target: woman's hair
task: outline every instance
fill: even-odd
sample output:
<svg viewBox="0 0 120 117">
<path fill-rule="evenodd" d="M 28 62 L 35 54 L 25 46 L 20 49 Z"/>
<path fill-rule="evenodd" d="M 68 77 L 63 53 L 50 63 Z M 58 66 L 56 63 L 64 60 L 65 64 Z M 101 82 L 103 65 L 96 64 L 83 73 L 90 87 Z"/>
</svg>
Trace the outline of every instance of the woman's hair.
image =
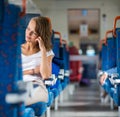
<svg viewBox="0 0 120 117">
<path fill-rule="evenodd" d="M 36 22 L 36 26 L 35 30 L 39 37 L 40 36 L 41 37 L 44 43 L 46 50 L 49 51 L 52 47 L 51 40 L 52 32 L 52 28 L 50 19 L 48 17 L 44 17 L 41 16 L 37 17 L 36 17 L 32 19 Z"/>
</svg>

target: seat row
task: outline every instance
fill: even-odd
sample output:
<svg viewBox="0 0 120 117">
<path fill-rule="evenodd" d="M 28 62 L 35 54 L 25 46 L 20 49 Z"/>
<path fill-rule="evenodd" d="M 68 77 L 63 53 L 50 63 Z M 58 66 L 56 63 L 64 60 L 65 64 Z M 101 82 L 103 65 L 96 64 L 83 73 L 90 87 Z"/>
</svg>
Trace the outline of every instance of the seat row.
<svg viewBox="0 0 120 117">
<path fill-rule="evenodd" d="M 103 88 L 108 94 L 111 98 L 111 108 L 113 109 L 114 105 L 113 107 L 113 102 L 118 106 L 119 112 L 119 117 L 120 115 L 120 28 L 118 27 L 117 26 L 117 21 L 120 20 L 120 16 L 116 16 L 114 20 L 114 24 L 112 29 L 107 31 L 105 35 L 105 37 L 102 41 L 101 39 L 102 48 L 101 53 L 101 74 L 106 73 L 108 74 L 108 76 L 106 80 L 104 82 L 102 86 Z M 109 75 L 107 72 L 108 70 L 112 70 L 111 69 L 115 69 L 117 70 L 112 73 L 112 71 L 111 71 Z M 101 75 L 99 74 L 100 72 L 97 74 Z"/>
<path fill-rule="evenodd" d="M 0 107 L 0 116 L 9 117 L 9 116 L 14 117 L 30 117 L 41 116 L 45 114 L 48 117 L 50 117 L 50 109 L 53 104 L 56 111 L 58 108 L 58 100 L 60 96 L 61 98 L 64 89 L 68 86 L 69 82 L 69 52 L 66 46 L 67 46 L 67 42 L 61 38 L 61 34 L 60 33 L 53 30 L 53 34 L 51 39 L 53 46 L 53 50 L 55 54 L 55 55 L 52 62 L 52 75 L 49 79 L 44 81 L 48 90 L 49 98 L 47 103 L 43 102 L 39 102 L 31 105 L 29 106 L 25 106 L 24 103 L 25 97 L 28 93 L 27 87 L 30 87 L 29 91 L 33 89 L 30 83 L 26 83 L 22 81 L 22 76 L 21 55 L 21 46 L 20 46 L 23 42 L 24 41 L 23 37 L 25 36 L 24 34 L 27 24 L 32 17 L 40 15 L 41 14 L 26 14 L 22 17 L 20 16 L 21 10 L 20 6 L 17 6 L 13 4 L 9 4 L 6 0 L 3 4 L 4 8 L 3 13 L 3 19 L 0 25 L 0 55 L 1 53 L 0 62 L 0 66 L 1 64 L 0 71 L 1 78 L 0 87 L 0 91 L 1 95 L 0 100 L 1 98 Z"/>
</svg>

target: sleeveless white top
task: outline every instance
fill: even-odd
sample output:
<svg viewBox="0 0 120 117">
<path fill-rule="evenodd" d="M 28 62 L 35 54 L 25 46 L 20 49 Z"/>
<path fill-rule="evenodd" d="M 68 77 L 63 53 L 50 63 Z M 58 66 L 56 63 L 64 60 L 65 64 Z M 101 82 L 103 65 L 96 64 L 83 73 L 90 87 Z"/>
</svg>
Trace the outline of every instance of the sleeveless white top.
<svg viewBox="0 0 120 117">
<path fill-rule="evenodd" d="M 26 70 L 34 69 L 35 67 L 40 65 L 41 61 L 41 51 L 38 52 L 34 54 L 30 55 L 27 56 L 23 54 L 21 55 L 22 57 L 22 69 L 23 71 Z M 26 81 L 31 81 L 36 80 L 37 81 L 41 79 L 42 80 L 40 77 L 32 75 L 23 75 L 23 80 Z M 54 55 L 54 54 L 52 50 L 51 50 L 46 53 L 47 55 L 47 57 L 51 55 L 55 56 Z"/>
</svg>

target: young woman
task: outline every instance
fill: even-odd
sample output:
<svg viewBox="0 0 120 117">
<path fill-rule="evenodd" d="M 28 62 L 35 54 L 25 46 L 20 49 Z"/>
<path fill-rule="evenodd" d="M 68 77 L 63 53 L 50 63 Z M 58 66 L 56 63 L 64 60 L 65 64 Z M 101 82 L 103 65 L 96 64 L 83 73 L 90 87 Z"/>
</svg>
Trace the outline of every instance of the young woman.
<svg viewBox="0 0 120 117">
<path fill-rule="evenodd" d="M 47 102 L 48 100 L 48 93 L 46 87 L 43 82 L 43 80 L 49 78 L 51 75 L 52 67 L 51 62 L 52 64 L 52 59 L 54 55 L 51 44 L 51 34 L 52 32 L 51 27 L 51 23 L 49 18 L 39 16 L 41 17 L 35 17 L 31 19 L 26 29 L 26 33 L 25 38 L 26 42 L 21 46 L 22 50 L 22 58 L 23 76 L 23 80 L 27 82 L 31 82 L 36 85 L 38 85 L 32 91 L 32 95 L 27 97 L 26 100 L 25 104 L 28 105 L 30 105 L 40 101 Z"/>
</svg>

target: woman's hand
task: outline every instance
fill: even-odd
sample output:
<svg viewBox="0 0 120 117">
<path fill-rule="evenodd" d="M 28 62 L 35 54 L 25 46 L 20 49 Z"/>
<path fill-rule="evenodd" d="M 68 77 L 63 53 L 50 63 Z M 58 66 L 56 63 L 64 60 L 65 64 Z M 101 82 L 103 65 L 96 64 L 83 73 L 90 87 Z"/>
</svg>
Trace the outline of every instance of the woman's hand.
<svg viewBox="0 0 120 117">
<path fill-rule="evenodd" d="M 37 66 L 33 69 L 23 71 L 23 74 L 26 75 L 40 75 L 40 66 Z"/>
<path fill-rule="evenodd" d="M 40 66 L 36 66 L 34 69 L 34 74 L 38 74 L 39 76 L 40 72 Z"/>
<path fill-rule="evenodd" d="M 40 50 L 43 51 L 41 50 L 46 50 L 45 47 L 44 43 L 41 37 L 40 36 L 35 40 L 38 42 Z"/>
</svg>

